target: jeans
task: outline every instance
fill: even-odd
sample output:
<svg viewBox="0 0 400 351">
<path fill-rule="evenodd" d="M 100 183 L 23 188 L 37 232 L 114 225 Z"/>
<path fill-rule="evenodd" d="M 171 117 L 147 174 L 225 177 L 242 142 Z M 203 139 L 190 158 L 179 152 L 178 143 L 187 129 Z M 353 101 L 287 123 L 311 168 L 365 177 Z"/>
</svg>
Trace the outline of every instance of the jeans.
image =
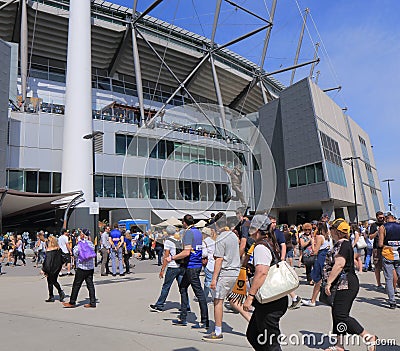
<svg viewBox="0 0 400 351">
<path fill-rule="evenodd" d="M 89 292 L 90 305 L 95 306 L 96 304 L 95 289 L 93 281 L 93 277 L 94 269 L 90 270 L 83 270 L 79 268 L 77 268 L 73 283 L 72 290 L 69 303 L 73 305 L 75 305 L 79 291 L 84 280 L 86 283 L 87 288 Z"/>
<path fill-rule="evenodd" d="M 161 266 L 162 265 L 162 261 L 163 253 L 164 250 L 162 246 L 156 246 L 155 249 L 156 255 L 157 253 L 158 261 L 158 266 Z"/>
<path fill-rule="evenodd" d="M 391 261 L 384 258 L 383 259 L 383 269 L 386 285 L 386 291 L 388 295 L 390 304 L 394 304 L 396 303 L 395 296 L 395 290 L 393 284 L 393 270 L 395 270 L 399 278 L 400 276 L 400 260 L 395 261 Z"/>
<path fill-rule="evenodd" d="M 179 286 L 180 282 L 181 283 L 183 276 L 184 271 L 181 267 L 173 268 L 168 267 L 165 273 L 164 279 L 164 283 L 163 283 L 160 295 L 155 305 L 158 307 L 162 308 L 163 307 L 168 296 L 169 292 L 175 278 Z"/>
<path fill-rule="evenodd" d="M 101 250 L 102 261 L 101 262 L 101 274 L 107 274 L 109 271 L 108 262 L 109 264 L 109 249 L 103 248 Z"/>
<path fill-rule="evenodd" d="M 278 339 L 281 334 L 279 324 L 281 317 L 286 313 L 288 305 L 288 296 L 285 296 L 280 299 L 265 304 L 261 304 L 256 301 L 252 302 L 255 308 L 247 328 L 246 335 L 247 339 L 255 351 L 281 351 L 281 347 Z"/>
<path fill-rule="evenodd" d="M 183 277 L 179 286 L 180 293 L 181 297 L 181 310 L 180 319 L 185 322 L 187 317 L 188 301 L 188 287 L 191 285 L 194 293 L 198 300 L 200 308 L 201 314 L 201 323 L 209 324 L 208 311 L 205 295 L 203 290 L 201 286 L 200 277 L 201 268 L 186 268 L 182 270 L 184 271 Z"/>
<path fill-rule="evenodd" d="M 369 267 L 371 262 L 371 257 L 373 252 L 373 248 L 366 248 L 366 253 L 364 265 L 365 270 L 368 270 Z"/>
<path fill-rule="evenodd" d="M 110 255 L 112 262 L 112 274 L 115 275 L 116 273 L 116 259 L 118 255 L 119 269 L 119 274 L 123 274 L 124 273 L 123 266 L 123 258 L 122 247 L 121 247 L 117 250 L 111 249 L 110 254 Z"/>
<path fill-rule="evenodd" d="M 213 272 L 212 272 L 205 267 L 204 268 L 205 277 L 204 282 L 204 294 L 206 299 L 207 299 L 210 293 L 210 286 L 213 274 Z"/>
</svg>

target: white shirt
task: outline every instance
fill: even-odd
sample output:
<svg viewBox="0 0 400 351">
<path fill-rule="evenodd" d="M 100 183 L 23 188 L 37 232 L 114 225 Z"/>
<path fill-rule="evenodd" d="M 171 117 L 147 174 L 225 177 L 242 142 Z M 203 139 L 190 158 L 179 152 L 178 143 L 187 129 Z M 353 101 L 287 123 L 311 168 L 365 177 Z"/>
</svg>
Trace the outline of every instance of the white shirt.
<svg viewBox="0 0 400 351">
<path fill-rule="evenodd" d="M 68 246 L 69 240 L 68 236 L 67 236 L 63 234 L 58 239 L 58 243 L 63 253 L 69 253 Z"/>
<path fill-rule="evenodd" d="M 204 252 L 205 250 L 207 252 L 207 256 L 208 260 L 206 267 L 210 272 L 213 272 L 215 263 L 214 257 L 215 245 L 215 241 L 209 237 L 206 237 L 203 242 L 205 248 Z"/>
<path fill-rule="evenodd" d="M 164 243 L 164 250 L 169 250 L 170 252 L 170 256 L 172 256 L 176 255 L 176 244 L 167 238 Z M 170 260 L 172 261 L 168 263 L 167 267 L 170 268 L 177 268 L 180 266 L 174 261 L 176 260 Z"/>
<path fill-rule="evenodd" d="M 260 244 L 255 247 L 253 254 L 253 262 L 254 266 L 261 265 L 270 266 L 272 261 L 272 255 L 270 250 L 265 246 L 261 244 Z"/>
</svg>

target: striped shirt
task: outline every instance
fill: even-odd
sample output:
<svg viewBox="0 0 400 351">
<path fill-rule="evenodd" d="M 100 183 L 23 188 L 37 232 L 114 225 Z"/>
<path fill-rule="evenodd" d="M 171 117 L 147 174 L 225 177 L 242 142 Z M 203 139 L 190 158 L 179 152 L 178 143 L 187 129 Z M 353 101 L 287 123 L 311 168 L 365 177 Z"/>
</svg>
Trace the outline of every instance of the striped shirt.
<svg viewBox="0 0 400 351">
<path fill-rule="evenodd" d="M 94 270 L 94 259 L 90 259 L 86 261 L 83 261 L 79 260 L 79 245 L 76 245 L 73 250 L 73 254 L 76 259 L 76 267 L 81 269 L 84 270 Z M 94 245 L 91 241 L 85 240 L 89 245 L 94 251 Z"/>
</svg>

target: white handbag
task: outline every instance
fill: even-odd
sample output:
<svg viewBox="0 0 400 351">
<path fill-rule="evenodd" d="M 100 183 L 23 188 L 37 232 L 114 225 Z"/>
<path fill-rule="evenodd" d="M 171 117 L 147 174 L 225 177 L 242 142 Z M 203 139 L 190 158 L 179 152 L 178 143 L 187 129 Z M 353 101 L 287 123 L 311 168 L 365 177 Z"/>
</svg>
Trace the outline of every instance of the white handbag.
<svg viewBox="0 0 400 351">
<path fill-rule="evenodd" d="M 297 289 L 299 285 L 299 279 L 294 269 L 285 261 L 281 261 L 275 256 L 275 264 L 270 267 L 266 278 L 263 284 L 256 293 L 255 297 L 259 303 L 263 304 L 271 302 L 279 299 L 289 294 L 293 291 Z M 268 246 L 273 256 L 275 255 L 274 251 Z"/>
<path fill-rule="evenodd" d="M 357 248 L 359 249 L 363 249 L 367 247 L 367 244 L 365 240 L 364 236 L 360 235 L 358 240 L 356 244 Z"/>
</svg>

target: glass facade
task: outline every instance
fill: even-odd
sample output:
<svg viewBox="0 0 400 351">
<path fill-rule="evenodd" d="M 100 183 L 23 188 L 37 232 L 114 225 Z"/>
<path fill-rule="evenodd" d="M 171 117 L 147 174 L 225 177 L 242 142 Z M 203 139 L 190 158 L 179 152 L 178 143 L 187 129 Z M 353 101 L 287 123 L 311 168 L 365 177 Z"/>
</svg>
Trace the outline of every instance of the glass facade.
<svg viewBox="0 0 400 351">
<path fill-rule="evenodd" d="M 156 177 L 127 177 L 108 175 L 95 175 L 95 191 L 96 197 L 113 198 L 123 198 L 125 193 L 125 198 L 137 198 L 178 200 L 197 201 L 210 201 L 225 202 L 229 201 L 231 194 L 229 185 L 225 183 L 217 183 L 205 182 L 201 183 L 193 180 L 185 180 L 163 179 Z"/>
<path fill-rule="evenodd" d="M 61 173 L 55 172 L 32 171 L 18 170 L 7 170 L 7 185 L 9 189 L 28 192 L 39 193 L 61 193 Z"/>
<path fill-rule="evenodd" d="M 119 155 L 126 155 L 144 157 L 148 157 L 156 159 L 164 159 L 187 162 L 191 162 L 206 165 L 211 165 L 222 166 L 228 163 L 235 164 L 241 163 L 244 167 L 248 164 L 244 153 L 237 151 L 233 151 L 229 149 L 223 149 L 214 147 L 189 144 L 163 139 L 148 138 L 140 136 L 134 137 L 130 135 L 120 134 L 115 134 L 115 153 Z"/>
<path fill-rule="evenodd" d="M 320 133 L 324 155 L 325 160 L 326 160 L 325 164 L 329 181 L 342 186 L 347 186 L 347 184 L 343 167 L 342 159 L 340 151 L 338 142 L 333 139 L 327 135 L 320 131 Z"/>
<path fill-rule="evenodd" d="M 323 171 L 322 162 L 312 164 L 292 169 L 288 170 L 288 184 L 289 188 L 292 188 L 307 185 L 323 182 L 325 180 Z"/>
</svg>

